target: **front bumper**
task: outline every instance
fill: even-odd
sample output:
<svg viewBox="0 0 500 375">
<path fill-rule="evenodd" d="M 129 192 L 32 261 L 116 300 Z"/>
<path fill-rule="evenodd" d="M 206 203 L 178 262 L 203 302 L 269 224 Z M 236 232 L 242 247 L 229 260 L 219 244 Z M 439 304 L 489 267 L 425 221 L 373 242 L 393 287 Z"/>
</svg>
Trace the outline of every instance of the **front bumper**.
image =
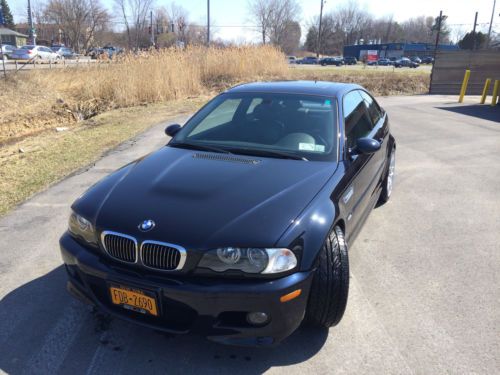
<svg viewBox="0 0 500 375">
<path fill-rule="evenodd" d="M 94 305 L 105 312 L 117 317 L 158 330 L 179 334 L 191 332 L 201 334 L 214 341 L 226 344 L 255 346 L 275 344 L 287 337 L 297 329 L 304 317 L 313 272 L 300 272 L 275 280 L 262 280 L 258 279 L 242 280 L 198 278 L 186 276 L 177 277 L 173 274 L 161 274 L 145 271 L 140 273 L 109 261 L 104 255 L 100 256 L 88 250 L 66 233 L 60 239 L 61 253 L 68 272 L 68 289 L 72 295 L 87 303 Z M 148 316 L 112 304 L 109 292 L 109 283 L 124 285 L 156 293 L 160 313 L 160 317 Z M 270 322 L 263 326 L 253 326 L 244 319 L 248 312 L 264 312 L 270 316 Z M 299 297 L 284 303 L 280 302 L 280 297 L 298 289 L 303 290 Z"/>
</svg>

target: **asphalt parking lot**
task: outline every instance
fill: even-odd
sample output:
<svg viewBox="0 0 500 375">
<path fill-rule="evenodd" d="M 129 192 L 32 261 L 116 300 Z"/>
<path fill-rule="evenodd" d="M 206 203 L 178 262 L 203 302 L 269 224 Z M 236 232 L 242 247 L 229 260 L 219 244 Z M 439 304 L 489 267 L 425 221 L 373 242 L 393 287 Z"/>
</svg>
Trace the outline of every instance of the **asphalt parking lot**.
<svg viewBox="0 0 500 375">
<path fill-rule="evenodd" d="M 471 102 L 459 105 L 455 97 L 419 96 L 379 98 L 391 118 L 393 132 L 398 142 L 395 191 L 389 203 L 374 210 L 356 241 L 350 248 L 351 286 L 347 310 L 341 325 L 329 331 L 301 328 L 280 346 L 268 349 L 251 349 L 220 346 L 193 335 L 170 337 L 117 320 L 110 321 L 93 313 L 91 309 L 72 299 L 65 291 L 65 276 L 58 249 L 58 237 L 65 230 L 70 203 L 90 185 L 116 168 L 164 144 L 163 125 L 158 125 L 137 138 L 124 144 L 88 169 L 70 177 L 34 197 L 0 220 L 0 370 L 10 374 L 33 373 L 41 374 L 230 373 L 258 373 L 262 372 L 384 374 L 498 373 L 500 364 L 500 107 L 476 106 Z"/>
</svg>

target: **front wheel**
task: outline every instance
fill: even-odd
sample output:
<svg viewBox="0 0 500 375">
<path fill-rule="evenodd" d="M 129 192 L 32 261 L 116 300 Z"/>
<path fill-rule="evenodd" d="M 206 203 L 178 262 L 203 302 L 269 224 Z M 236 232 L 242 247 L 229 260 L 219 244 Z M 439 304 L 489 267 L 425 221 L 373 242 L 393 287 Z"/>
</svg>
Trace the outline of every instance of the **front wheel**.
<svg viewBox="0 0 500 375">
<path fill-rule="evenodd" d="M 327 328 L 337 325 L 342 318 L 347 304 L 349 284 L 349 267 L 347 247 L 343 232 L 340 227 L 336 226 L 330 233 L 323 245 L 320 251 L 317 268 L 312 282 L 306 314 L 306 319 L 315 326 Z"/>
<path fill-rule="evenodd" d="M 382 189 L 381 194 L 379 199 L 379 203 L 382 204 L 386 203 L 390 198 L 393 188 L 394 181 L 395 165 L 395 147 L 393 147 L 388 160 L 388 164 L 385 177 L 382 185 Z"/>
</svg>

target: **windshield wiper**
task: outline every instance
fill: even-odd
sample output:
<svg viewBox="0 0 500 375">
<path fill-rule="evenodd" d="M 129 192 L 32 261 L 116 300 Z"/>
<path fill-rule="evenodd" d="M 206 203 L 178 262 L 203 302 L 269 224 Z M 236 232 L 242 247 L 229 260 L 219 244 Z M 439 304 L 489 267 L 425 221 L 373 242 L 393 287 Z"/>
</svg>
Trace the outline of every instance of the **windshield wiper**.
<svg viewBox="0 0 500 375">
<path fill-rule="evenodd" d="M 168 146 L 179 148 L 190 149 L 204 151 L 209 151 L 211 152 L 222 153 L 230 154 L 233 153 L 225 149 L 212 146 L 195 143 L 185 142 L 173 142 L 168 144 Z"/>
<path fill-rule="evenodd" d="M 255 149 L 241 148 L 231 148 L 231 152 L 238 154 L 252 155 L 267 156 L 277 158 L 298 160 L 309 161 L 308 159 L 302 156 L 290 153 L 280 151 L 272 150 Z"/>
</svg>

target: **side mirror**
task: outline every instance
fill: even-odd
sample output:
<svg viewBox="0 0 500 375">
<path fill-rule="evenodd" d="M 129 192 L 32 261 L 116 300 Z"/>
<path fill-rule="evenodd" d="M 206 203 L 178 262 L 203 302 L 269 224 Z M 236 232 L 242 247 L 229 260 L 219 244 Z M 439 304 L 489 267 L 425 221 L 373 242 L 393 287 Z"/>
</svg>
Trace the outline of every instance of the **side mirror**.
<svg viewBox="0 0 500 375">
<path fill-rule="evenodd" d="M 169 137 L 174 137 L 178 132 L 181 129 L 181 125 L 177 124 L 173 124 L 168 126 L 167 126 L 165 130 L 166 135 L 171 136 Z"/>
<path fill-rule="evenodd" d="M 359 138 L 356 142 L 356 146 L 353 150 L 355 154 L 371 154 L 377 152 L 381 147 L 381 143 L 371 138 Z"/>
</svg>

